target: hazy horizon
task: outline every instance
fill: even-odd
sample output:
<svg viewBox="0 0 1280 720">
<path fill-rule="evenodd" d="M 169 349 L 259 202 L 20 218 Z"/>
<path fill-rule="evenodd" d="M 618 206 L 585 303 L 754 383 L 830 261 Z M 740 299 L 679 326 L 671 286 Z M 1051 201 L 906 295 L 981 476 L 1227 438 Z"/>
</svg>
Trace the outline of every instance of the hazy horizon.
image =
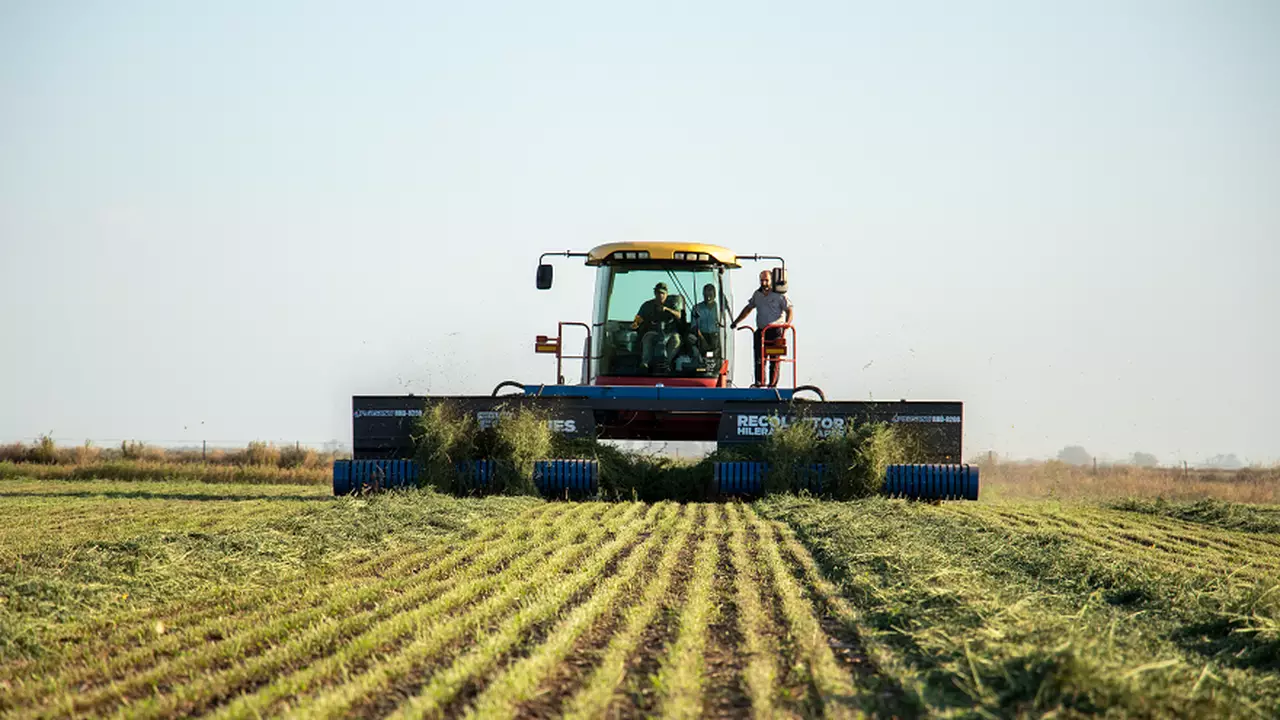
<svg viewBox="0 0 1280 720">
<path fill-rule="evenodd" d="M 67 442 L 137 440 L 169 444 L 350 440 L 350 396 L 380 393 L 487 394 L 500 380 L 549 381 L 554 361 L 532 353 L 533 336 L 589 316 L 593 272 L 560 260 L 551 293 L 533 289 L 537 254 L 632 239 L 696 241 L 787 257 L 799 329 L 802 382 L 820 385 L 832 399 L 952 399 L 965 401 L 965 456 L 991 449 L 1015 458 L 1052 456 L 1069 444 L 1118 461 L 1139 450 L 1169 465 L 1234 452 L 1243 462 L 1280 462 L 1280 47 L 1280 4 L 1133 1 L 1124 3 L 949 3 L 653 4 L 628 9 L 591 3 L 369 4 L 358 10 L 332 3 L 9 3 L 0 9 L 0 300 L 7 319 L 0 362 L 0 442 L 49 433 Z M 733 281 L 739 307 L 755 282 L 750 264 Z M 738 379 L 749 375 L 748 355 L 738 348 Z"/>
</svg>

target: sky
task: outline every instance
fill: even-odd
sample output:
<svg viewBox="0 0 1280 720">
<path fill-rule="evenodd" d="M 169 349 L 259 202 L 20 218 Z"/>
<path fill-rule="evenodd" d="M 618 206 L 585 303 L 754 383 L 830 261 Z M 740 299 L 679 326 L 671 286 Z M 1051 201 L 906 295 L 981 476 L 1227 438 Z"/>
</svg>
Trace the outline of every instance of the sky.
<svg viewBox="0 0 1280 720">
<path fill-rule="evenodd" d="M 1117 460 L 1142 450 L 1169 464 L 1228 452 L 1263 464 L 1280 460 L 1280 54 L 1280 5 L 1266 0 L 1006 2 L 400 2 L 9 2 L 0 8 L 0 442 L 48 433 L 65 442 L 350 441 L 350 395 L 384 393 L 487 394 L 499 380 L 551 381 L 554 361 L 532 353 L 533 336 L 590 316 L 593 269 L 562 260 L 552 292 L 534 290 L 537 254 L 625 240 L 697 241 L 786 256 L 799 333 L 801 381 L 822 386 L 830 398 L 964 400 L 966 452 L 1049 458 L 1068 444 Z M 756 283 L 751 266 L 733 281 L 740 301 Z"/>
</svg>

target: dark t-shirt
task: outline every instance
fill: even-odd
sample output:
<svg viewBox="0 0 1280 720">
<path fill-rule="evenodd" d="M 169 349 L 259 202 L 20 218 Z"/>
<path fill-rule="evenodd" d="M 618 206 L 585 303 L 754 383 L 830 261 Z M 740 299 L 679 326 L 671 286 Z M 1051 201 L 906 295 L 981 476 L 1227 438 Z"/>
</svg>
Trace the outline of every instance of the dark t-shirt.
<svg viewBox="0 0 1280 720">
<path fill-rule="evenodd" d="M 650 299 L 642 304 L 637 314 L 641 319 L 640 332 L 647 332 L 653 330 L 665 330 L 664 325 L 675 319 L 671 314 L 664 309 L 664 305 L 656 299 Z"/>
</svg>

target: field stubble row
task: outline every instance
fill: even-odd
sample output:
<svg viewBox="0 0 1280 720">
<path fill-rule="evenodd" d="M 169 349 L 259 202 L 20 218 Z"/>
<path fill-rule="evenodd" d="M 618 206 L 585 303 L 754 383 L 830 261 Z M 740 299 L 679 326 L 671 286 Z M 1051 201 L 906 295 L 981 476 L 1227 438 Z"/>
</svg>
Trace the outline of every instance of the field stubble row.
<svg viewBox="0 0 1280 720">
<path fill-rule="evenodd" d="M 977 706 L 995 714 L 1098 713 L 1139 717 L 1272 717 L 1280 713 L 1280 580 L 1274 534 L 1236 531 L 1144 513 L 1083 505 L 1029 504 L 925 505 L 876 500 L 835 505 L 794 498 L 775 498 L 760 504 L 764 515 L 781 521 L 804 545 L 783 540 L 821 595 L 830 597 L 829 611 L 855 630 L 883 677 L 896 678 L 921 709 L 938 713 L 965 712 Z M 822 579 L 806 558 L 811 552 L 830 581 Z"/>
<path fill-rule="evenodd" d="M 71 483 L 57 491 L 11 482 L 0 485 L 0 598 L 0 713 L 20 717 L 116 714 L 129 717 L 217 716 L 569 717 L 716 716 L 796 717 L 1068 714 L 1269 716 L 1280 711 L 1279 541 L 1266 511 L 1134 503 L 1122 509 L 1053 503 L 933 505 L 882 500 L 835 503 L 788 497 L 744 504 L 549 503 L 516 498 L 456 499 L 425 492 L 340 500 L 229 485 L 223 495 L 177 484 L 119 497 L 119 483 Z M 56 538 L 18 530 L 17 518 L 45 512 L 60 519 Z M 117 516 L 114 529 L 93 519 L 105 503 Z"/>
<path fill-rule="evenodd" d="M 208 714 L 219 717 L 388 715 L 393 717 L 482 716 L 633 716 L 650 711 L 685 718 L 754 708 L 757 715 L 848 715 L 851 698 L 833 695 L 823 670 L 837 666 L 824 637 L 794 644 L 787 640 L 819 623 L 788 565 L 782 564 L 769 527 L 748 507 L 733 505 L 508 503 L 498 511 L 473 513 L 470 522 L 442 532 L 394 542 L 394 551 L 355 554 L 351 563 L 327 562 L 319 573 L 284 574 L 276 587 L 249 585 L 209 602 L 193 596 L 119 613 L 112 624 L 97 616 L 54 624 L 43 636 L 68 639 L 2 665 L 4 689 L 0 710 L 16 717 L 120 714 L 131 717 L 169 717 Z M 431 515 L 438 495 L 412 493 L 399 497 L 331 502 L 325 509 L 348 516 L 386 512 L 396 503 L 422 504 L 417 515 Z M 293 507 L 270 527 L 278 533 L 323 510 Z M 776 664 L 778 669 L 755 676 L 748 694 L 746 668 L 751 662 Z M 158 499 L 178 519 L 188 510 L 188 500 Z M 138 509 L 150 522 L 163 526 L 164 511 Z M 755 612 L 737 605 L 737 593 L 756 598 Z M 461 510 L 494 500 L 446 500 Z M 760 605 L 787 609 L 776 617 L 761 617 Z M 18 552 L 38 565 L 53 558 Z M 738 564 L 754 568 L 745 576 L 734 572 Z M 75 554 L 76 543 L 65 537 L 67 553 Z M 89 503 L 90 497 L 73 497 L 65 502 Z M 136 582 L 156 570 L 143 568 Z"/>
</svg>

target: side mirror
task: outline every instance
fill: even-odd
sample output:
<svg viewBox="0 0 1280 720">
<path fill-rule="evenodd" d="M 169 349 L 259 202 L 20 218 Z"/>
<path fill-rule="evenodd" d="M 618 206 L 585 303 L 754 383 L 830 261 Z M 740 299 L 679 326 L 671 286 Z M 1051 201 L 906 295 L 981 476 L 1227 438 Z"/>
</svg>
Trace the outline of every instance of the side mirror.
<svg viewBox="0 0 1280 720">
<path fill-rule="evenodd" d="M 781 294 L 786 294 L 788 287 L 787 276 L 787 272 L 785 268 L 778 267 L 771 270 L 772 278 L 772 285 L 774 290 Z"/>
<path fill-rule="evenodd" d="M 540 290 L 546 290 L 552 288 L 553 274 L 553 266 L 549 264 L 540 264 L 537 269 L 536 278 L 536 287 Z"/>
</svg>

